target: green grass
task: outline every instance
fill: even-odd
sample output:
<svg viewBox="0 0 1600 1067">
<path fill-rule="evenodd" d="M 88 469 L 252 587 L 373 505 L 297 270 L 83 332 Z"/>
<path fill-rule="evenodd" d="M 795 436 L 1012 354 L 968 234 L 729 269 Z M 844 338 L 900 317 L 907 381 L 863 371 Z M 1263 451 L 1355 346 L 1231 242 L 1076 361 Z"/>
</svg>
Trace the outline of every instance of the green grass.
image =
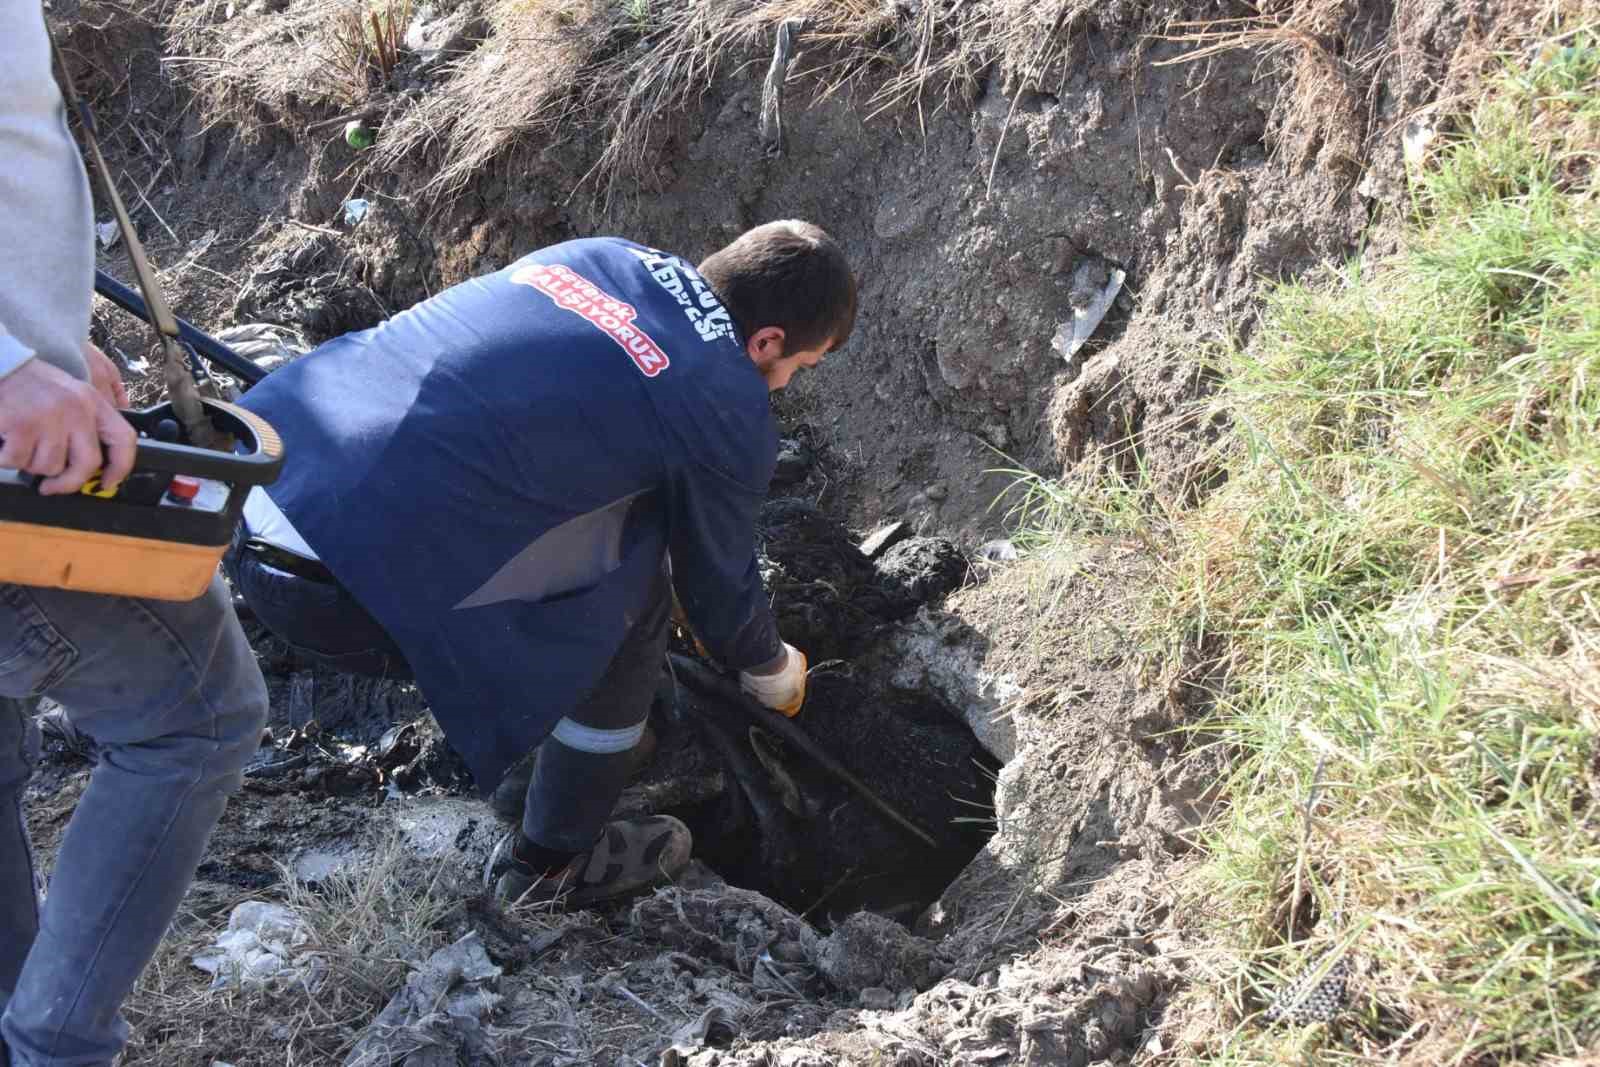
<svg viewBox="0 0 1600 1067">
<path fill-rule="evenodd" d="M 1318 1062 L 1527 1063 L 1600 1051 L 1600 348 L 1600 216 L 1594 172 L 1600 161 L 1600 34 L 1587 27 L 1509 62 L 1413 181 L 1413 219 L 1406 250 L 1386 261 L 1273 293 L 1259 340 L 1227 362 L 1223 397 L 1237 432 L 1227 482 L 1199 506 L 1158 525 L 1165 583 L 1144 624 L 1170 647 L 1225 648 L 1226 680 L 1203 736 L 1234 755 L 1225 811 L 1206 833 L 1205 859 L 1187 885 L 1203 946 L 1194 998 L 1226 1022 L 1203 1057 L 1219 1063 Z M 1304 968 L 1346 954 L 1359 966 L 1355 1010 L 1340 1025 L 1267 1026 L 1261 1016 L 1274 993 Z M 1018 517 L 1038 528 L 1085 511 L 1081 493 L 1053 499 L 1034 484 Z M 1122 525 L 1131 507 L 1118 493 L 1100 512 Z"/>
</svg>

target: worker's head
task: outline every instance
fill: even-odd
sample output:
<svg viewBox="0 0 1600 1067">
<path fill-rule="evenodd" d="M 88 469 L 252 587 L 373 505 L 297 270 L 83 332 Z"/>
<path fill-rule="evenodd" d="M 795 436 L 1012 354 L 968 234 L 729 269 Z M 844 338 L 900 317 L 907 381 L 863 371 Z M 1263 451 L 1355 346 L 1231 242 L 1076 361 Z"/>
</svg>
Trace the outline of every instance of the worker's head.
<svg viewBox="0 0 1600 1067">
<path fill-rule="evenodd" d="M 701 263 L 698 269 L 717 294 L 743 333 L 747 352 L 773 391 L 785 387 L 797 369 L 814 366 L 845 342 L 853 328 L 857 302 L 855 281 L 839 245 L 822 229 L 804 221 L 787 220 L 768 223 L 748 231 Z"/>
</svg>

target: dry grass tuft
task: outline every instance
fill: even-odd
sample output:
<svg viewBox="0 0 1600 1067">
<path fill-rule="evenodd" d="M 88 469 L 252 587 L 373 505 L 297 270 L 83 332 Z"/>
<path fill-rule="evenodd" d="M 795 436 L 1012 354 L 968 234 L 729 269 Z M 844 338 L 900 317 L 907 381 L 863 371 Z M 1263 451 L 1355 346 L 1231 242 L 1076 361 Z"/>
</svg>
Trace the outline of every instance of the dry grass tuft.
<svg viewBox="0 0 1600 1067">
<path fill-rule="evenodd" d="M 1205 61 L 1238 51 L 1255 52 L 1263 62 L 1279 63 L 1288 73 L 1288 86 L 1272 118 L 1269 134 L 1281 157 L 1296 172 L 1312 168 L 1353 173 L 1364 163 L 1369 99 L 1377 84 L 1376 75 L 1390 54 L 1388 39 L 1361 47 L 1357 23 L 1367 17 L 1355 0 L 1292 0 L 1255 17 L 1191 22 L 1172 22 L 1158 39 L 1192 47 L 1180 57 L 1159 62 L 1158 66 Z"/>
<path fill-rule="evenodd" d="M 413 14 L 414 0 L 305 0 L 282 12 L 238 12 L 228 19 L 222 0 L 192 0 L 177 7 L 169 18 L 171 52 L 164 61 L 192 86 L 207 122 L 231 125 L 246 139 L 256 136 L 264 125 L 303 125 L 329 111 L 381 114 L 396 98 L 395 83 L 407 60 L 403 39 Z"/>
<path fill-rule="evenodd" d="M 670 119 L 695 103 L 722 75 L 765 67 L 778 26 L 801 21 L 800 57 L 789 77 L 817 99 L 851 93 L 868 118 L 915 107 L 919 123 L 940 109 L 972 103 L 988 70 L 998 63 L 1009 92 L 1043 88 L 1051 78 L 1064 77 L 1072 26 L 1097 10 L 1084 0 L 987 0 L 934 0 L 916 5 L 870 0 L 694 0 L 674 5 L 641 0 L 488 0 L 482 12 L 489 31 L 474 50 L 428 76 L 427 91 L 417 97 L 388 92 L 407 64 L 401 47 L 408 0 L 370 8 L 351 0 L 303 0 L 281 14 L 224 16 L 223 0 L 183 0 L 173 17 L 174 39 L 183 53 L 170 62 L 189 70 L 210 118 L 252 129 L 266 122 L 311 121 L 317 110 L 363 108 L 381 121 L 383 131 L 364 164 L 376 171 L 422 160 L 432 177 L 417 195 L 434 199 L 456 196 L 491 162 L 537 138 L 541 152 L 566 151 L 591 164 L 578 184 L 609 200 L 620 177 L 640 178 L 670 128 Z"/>
<path fill-rule="evenodd" d="M 447 196 L 459 192 L 480 170 L 529 134 L 543 134 L 547 147 L 592 134 L 601 139 L 597 161 L 586 176 L 608 193 L 617 175 L 641 173 L 659 134 L 661 117 L 682 109 L 703 94 L 732 59 L 747 60 L 786 19 L 804 19 L 806 49 L 846 53 L 804 73 L 838 89 L 878 55 L 872 44 L 893 21 L 881 4 L 860 0 L 770 0 L 752 5 L 725 0 L 703 0 L 658 8 L 640 3 L 617 8 L 597 1 L 566 5 L 504 0 L 490 10 L 491 34 L 480 49 L 456 63 L 446 84 L 388 125 L 373 162 L 387 168 L 425 151 L 437 151 L 443 160 L 425 192 Z"/>
<path fill-rule="evenodd" d="M 565 128 L 583 120 L 574 87 L 584 80 L 612 33 L 617 13 L 597 0 L 584 0 L 562 5 L 511 0 L 494 5 L 488 13 L 490 31 L 481 46 L 450 65 L 445 81 L 412 107 L 387 119 L 372 157 L 375 168 L 388 169 L 425 155 L 439 161 L 420 196 L 458 194 L 488 162 L 528 135 L 541 134 L 553 148 L 559 146 Z"/>
<path fill-rule="evenodd" d="M 366 102 L 375 88 L 385 85 L 399 66 L 405 33 L 412 16 L 412 0 L 392 0 L 381 7 L 352 3 L 333 14 L 330 32 L 331 44 L 327 62 L 334 76 L 335 91 L 342 91 L 345 103 L 356 107 Z"/>
<path fill-rule="evenodd" d="M 284 871 L 284 882 L 276 890 L 239 897 L 164 942 L 124 1008 L 135 1033 L 121 1063 L 129 1064 L 193 1064 L 222 1060 L 240 1067 L 341 1062 L 366 1026 L 403 984 L 409 969 L 448 941 L 443 927 L 461 903 L 418 869 L 414 856 L 396 839 L 375 850 L 369 863 L 313 887 Z M 275 898 L 296 913 L 312 932 L 308 943 L 296 951 L 315 955 L 324 975 L 309 992 L 303 985 L 274 983 L 259 987 L 210 989 L 211 976 L 192 966 L 192 956 L 213 944 L 236 903 L 249 899 Z"/>
</svg>

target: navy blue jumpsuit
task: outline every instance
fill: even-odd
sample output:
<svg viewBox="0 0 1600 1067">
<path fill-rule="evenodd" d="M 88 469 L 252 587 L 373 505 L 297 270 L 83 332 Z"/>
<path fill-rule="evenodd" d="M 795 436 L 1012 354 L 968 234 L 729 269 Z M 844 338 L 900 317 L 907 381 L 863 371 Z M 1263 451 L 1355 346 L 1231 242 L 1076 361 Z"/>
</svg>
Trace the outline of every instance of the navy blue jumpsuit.
<svg viewBox="0 0 1600 1067">
<path fill-rule="evenodd" d="M 322 561 L 403 650 L 438 722 L 483 789 L 492 789 L 509 765 L 550 734 L 584 745 L 566 717 L 595 686 L 658 589 L 667 553 L 678 596 L 698 636 L 723 664 L 738 670 L 772 659 L 781 648 L 756 563 L 753 528 L 775 464 L 776 434 L 766 384 L 747 354 L 737 325 L 690 263 L 618 238 L 570 241 L 536 252 L 500 271 L 456 285 L 372 329 L 331 340 L 250 390 L 243 405 L 267 417 L 286 441 L 287 466 L 267 492 Z"/>
</svg>

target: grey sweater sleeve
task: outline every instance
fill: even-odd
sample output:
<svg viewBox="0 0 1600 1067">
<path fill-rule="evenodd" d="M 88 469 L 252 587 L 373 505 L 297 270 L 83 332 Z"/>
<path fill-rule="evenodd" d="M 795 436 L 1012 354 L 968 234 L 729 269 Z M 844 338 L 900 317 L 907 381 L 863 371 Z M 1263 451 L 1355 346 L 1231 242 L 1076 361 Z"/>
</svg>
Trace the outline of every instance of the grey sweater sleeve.
<svg viewBox="0 0 1600 1067">
<path fill-rule="evenodd" d="M 93 288 L 92 202 L 83 163 L 66 124 L 65 108 L 51 71 L 50 51 L 39 0 L 3 0 L 0 4 L 0 161 L 0 307 L 0 380 L 35 356 L 81 379 L 89 378 L 82 346 L 87 339 Z"/>
<path fill-rule="evenodd" d="M 4 324 L 0 322 L 0 379 L 4 379 L 34 356 L 34 351 L 29 347 L 5 331 Z"/>
</svg>

